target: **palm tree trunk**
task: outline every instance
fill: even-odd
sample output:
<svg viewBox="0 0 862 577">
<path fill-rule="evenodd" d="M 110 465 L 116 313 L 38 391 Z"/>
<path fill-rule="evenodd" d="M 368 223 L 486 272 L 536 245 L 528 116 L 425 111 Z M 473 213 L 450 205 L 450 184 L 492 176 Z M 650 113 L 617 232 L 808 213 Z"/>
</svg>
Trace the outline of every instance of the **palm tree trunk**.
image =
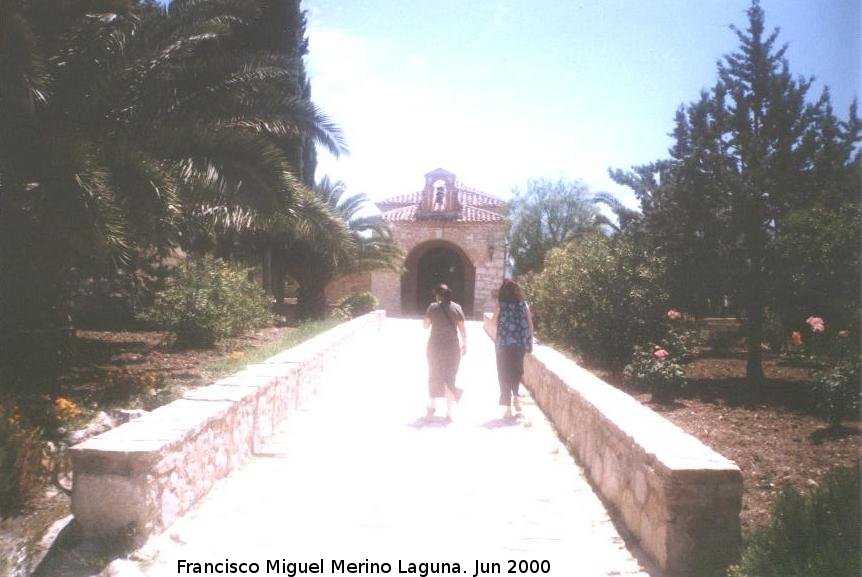
<svg viewBox="0 0 862 577">
<path fill-rule="evenodd" d="M 268 245 L 264 250 L 262 257 L 262 283 L 265 294 L 270 297 L 272 296 L 272 250 Z"/>
<path fill-rule="evenodd" d="M 298 281 L 299 285 L 299 289 L 297 297 L 297 312 L 299 320 L 320 320 L 325 318 L 327 314 L 327 303 L 325 291 L 327 283 L 326 279 L 311 275 Z"/>
<path fill-rule="evenodd" d="M 59 375 L 68 363 L 75 336 L 69 313 L 69 303 L 63 281 L 66 270 L 58 260 L 47 257 L 29 262 L 9 262 L 13 259 L 0 258 L 4 273 L 0 288 L 0 387 L 37 394 L 55 392 Z"/>
</svg>

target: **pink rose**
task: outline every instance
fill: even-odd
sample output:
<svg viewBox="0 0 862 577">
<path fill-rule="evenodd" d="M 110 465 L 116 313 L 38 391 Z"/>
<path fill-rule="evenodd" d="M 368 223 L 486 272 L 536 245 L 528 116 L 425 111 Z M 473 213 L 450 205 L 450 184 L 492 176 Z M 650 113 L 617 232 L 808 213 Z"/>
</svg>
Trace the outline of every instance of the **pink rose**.
<svg viewBox="0 0 862 577">
<path fill-rule="evenodd" d="M 658 350 L 654 351 L 654 355 L 657 359 L 662 360 L 663 360 L 669 356 L 669 354 L 666 350 L 662 349 L 656 349 Z"/>
<path fill-rule="evenodd" d="M 668 319 L 673 320 L 677 320 L 681 318 L 682 318 L 682 314 L 677 310 L 675 309 L 672 309 L 668 310 L 667 315 Z"/>
<path fill-rule="evenodd" d="M 793 331 L 791 337 L 791 341 L 794 346 L 801 346 L 803 341 L 802 342 L 802 337 L 800 332 L 798 331 Z"/>
<path fill-rule="evenodd" d="M 824 320 L 820 317 L 811 316 L 805 321 L 810 327 L 813 332 L 817 333 L 824 332 L 825 328 Z"/>
</svg>

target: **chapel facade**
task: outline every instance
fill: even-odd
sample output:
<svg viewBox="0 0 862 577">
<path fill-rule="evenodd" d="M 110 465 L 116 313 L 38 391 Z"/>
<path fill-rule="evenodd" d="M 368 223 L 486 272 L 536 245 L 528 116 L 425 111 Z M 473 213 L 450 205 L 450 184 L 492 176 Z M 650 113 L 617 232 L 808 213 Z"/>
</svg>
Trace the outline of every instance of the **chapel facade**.
<svg viewBox="0 0 862 577">
<path fill-rule="evenodd" d="M 331 300 L 358 290 L 371 290 L 388 314 L 410 316 L 423 314 L 432 300 L 432 287 L 440 283 L 448 284 L 453 293 L 453 300 L 461 304 L 467 317 L 479 318 L 483 312 L 494 310 L 492 291 L 499 287 L 505 274 L 507 221 L 505 203 L 500 199 L 466 186 L 457 181 L 453 173 L 439 168 L 426 174 L 423 190 L 391 197 L 376 203 L 385 221 L 389 224 L 394 238 L 406 254 L 403 274 L 386 271 L 378 271 L 336 283 L 329 289 Z"/>
</svg>

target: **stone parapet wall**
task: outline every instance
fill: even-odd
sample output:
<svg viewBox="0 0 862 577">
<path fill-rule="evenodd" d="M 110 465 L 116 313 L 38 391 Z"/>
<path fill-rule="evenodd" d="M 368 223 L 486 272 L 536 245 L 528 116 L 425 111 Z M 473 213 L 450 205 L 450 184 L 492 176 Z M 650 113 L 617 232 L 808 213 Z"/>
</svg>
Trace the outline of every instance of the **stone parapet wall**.
<svg viewBox="0 0 862 577">
<path fill-rule="evenodd" d="M 189 509 L 209 491 L 217 480 L 226 476 L 255 452 L 281 421 L 313 394 L 336 363 L 347 362 L 359 342 L 382 327 L 384 311 L 377 311 L 345 323 L 294 347 L 210 385 L 190 391 L 182 398 L 117 428 L 70 448 L 74 475 L 71 510 L 86 537 L 109 537 L 127 533 L 139 541 L 164 528 Z"/>
<path fill-rule="evenodd" d="M 737 558 L 741 541 L 739 516 L 742 496 L 742 475 L 738 466 L 621 391 L 603 381 L 550 347 L 537 345 L 525 359 L 524 383 L 586 473 L 596 489 L 659 567 L 669 576 L 698 577 L 709 575 L 712 570 L 726 566 Z M 497 329 L 489 315 L 485 315 L 485 330 L 493 337 Z"/>
</svg>

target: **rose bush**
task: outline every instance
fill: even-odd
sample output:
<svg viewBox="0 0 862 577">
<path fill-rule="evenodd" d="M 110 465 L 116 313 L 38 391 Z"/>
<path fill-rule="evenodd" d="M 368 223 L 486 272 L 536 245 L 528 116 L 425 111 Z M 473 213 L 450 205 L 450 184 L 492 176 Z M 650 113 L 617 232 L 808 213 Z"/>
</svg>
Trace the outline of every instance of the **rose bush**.
<svg viewBox="0 0 862 577">
<path fill-rule="evenodd" d="M 822 317 L 811 315 L 804 321 L 808 328 L 805 337 L 799 329 L 791 333 L 788 355 L 791 359 L 804 362 L 819 369 L 816 375 L 812 389 L 813 401 L 820 414 L 827 420 L 832 428 L 837 428 L 846 419 L 857 417 L 862 403 L 860 388 L 860 366 L 861 362 L 858 349 L 854 350 L 855 341 L 850 338 L 851 331 L 847 329 L 838 330 L 833 334 L 827 328 L 827 324 Z"/>
<path fill-rule="evenodd" d="M 649 347 L 636 347 L 631 362 L 624 368 L 624 377 L 628 382 L 644 388 L 652 394 L 653 399 L 662 402 L 672 400 L 686 387 L 685 371 L 677 359 L 666 349 L 656 346 Z"/>
<path fill-rule="evenodd" d="M 857 355 L 837 362 L 833 367 L 823 370 L 817 375 L 813 391 L 817 408 L 822 416 L 827 420 L 832 428 L 838 428 L 845 419 L 858 418 L 860 408 L 862 401 L 860 390 L 860 379 L 862 375 L 860 371 L 860 359 Z"/>
</svg>

